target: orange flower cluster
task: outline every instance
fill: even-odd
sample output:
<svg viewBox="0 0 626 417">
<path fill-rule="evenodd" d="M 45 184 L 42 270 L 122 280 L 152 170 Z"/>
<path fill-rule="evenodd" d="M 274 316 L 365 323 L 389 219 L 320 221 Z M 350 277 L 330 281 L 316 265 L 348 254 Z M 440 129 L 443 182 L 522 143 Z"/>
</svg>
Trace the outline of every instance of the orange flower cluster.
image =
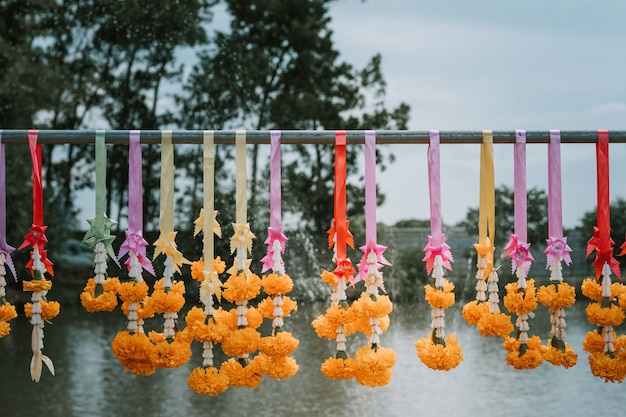
<svg viewBox="0 0 626 417">
<path fill-rule="evenodd" d="M 184 282 L 180 281 L 176 281 L 172 283 L 172 286 L 165 289 L 164 284 L 164 279 L 162 278 L 155 282 L 153 292 L 150 297 L 149 302 L 154 312 L 158 313 L 177 312 L 184 306 L 185 302 L 184 294 L 185 290 Z"/>
<path fill-rule="evenodd" d="M 392 373 L 392 368 L 396 362 L 396 355 L 394 350 L 390 348 L 379 347 L 375 348 L 371 346 L 366 345 L 357 350 L 355 357 L 356 368 L 354 372 L 355 379 L 361 384 L 366 386 L 373 387 L 387 385 L 391 379 Z"/>
<path fill-rule="evenodd" d="M 87 282 L 80 296 L 82 307 L 89 312 L 112 312 L 118 304 L 117 293 L 120 282 L 117 277 L 107 278 L 103 284 L 96 284 L 94 276 Z"/>
<path fill-rule="evenodd" d="M 190 270 L 192 278 L 201 283 L 204 279 L 203 271 L 204 269 L 204 265 L 203 258 L 199 260 L 191 263 Z M 218 256 L 213 260 L 213 264 L 214 270 L 217 274 L 221 274 L 225 271 L 226 265 L 224 261 Z"/>
<path fill-rule="evenodd" d="M 9 321 L 17 317 L 17 313 L 15 307 L 8 302 L 2 297 L 0 300 L 0 338 L 4 337 L 10 333 L 10 325 Z"/>
<path fill-rule="evenodd" d="M 41 309 L 40 315 L 43 320 L 50 320 L 55 317 L 60 313 L 60 304 L 55 301 L 45 301 L 43 300 L 39 302 Z M 25 316 L 28 318 L 32 318 L 33 314 L 33 303 L 25 303 L 24 308 Z"/>
<path fill-rule="evenodd" d="M 588 332 L 583 343 L 583 350 L 589 353 L 588 360 L 593 375 L 602 379 L 606 382 L 616 382 L 621 383 L 626 377 L 626 335 L 617 336 L 614 327 L 621 325 L 625 319 L 624 308 L 626 304 L 626 286 L 620 283 L 610 283 L 610 277 L 602 275 L 602 284 L 589 278 L 584 280 L 581 288 L 584 295 L 594 301 L 587 306 L 586 313 L 588 320 L 597 326 L 596 330 Z"/>
<path fill-rule="evenodd" d="M 458 340 L 450 333 L 445 340 L 445 345 L 440 343 L 434 343 L 432 333 L 427 337 L 419 339 L 415 344 L 420 360 L 427 366 L 432 369 L 437 370 L 449 371 L 459 365 L 463 359 L 462 350 L 458 343 Z"/>
<path fill-rule="evenodd" d="M 131 332 L 127 330 L 118 333 L 112 343 L 112 350 L 119 362 L 126 370 L 138 375 L 147 376 L 152 374 L 156 371 L 156 366 L 152 361 L 152 357 L 156 349 L 146 334 L 138 332 Z"/>
<path fill-rule="evenodd" d="M 531 336 L 525 343 L 513 337 L 507 337 L 503 344 L 503 346 L 508 352 L 506 359 L 507 364 L 519 370 L 536 368 L 537 366 L 541 365 L 543 358 L 541 352 L 541 339 L 537 336 Z"/>
</svg>

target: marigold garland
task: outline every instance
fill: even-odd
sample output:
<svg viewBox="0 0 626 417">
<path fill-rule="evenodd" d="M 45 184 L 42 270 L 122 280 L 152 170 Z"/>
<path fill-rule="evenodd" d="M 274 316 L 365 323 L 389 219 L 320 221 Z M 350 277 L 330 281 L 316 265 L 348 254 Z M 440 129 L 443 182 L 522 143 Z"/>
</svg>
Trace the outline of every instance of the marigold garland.
<svg viewBox="0 0 626 417">
<path fill-rule="evenodd" d="M 109 278 L 102 284 L 96 284 L 95 277 L 91 277 L 87 282 L 82 293 L 80 295 L 81 303 L 84 309 L 89 312 L 112 312 L 118 304 L 117 291 L 120 284 L 119 278 L 115 277 Z"/>
<path fill-rule="evenodd" d="M 229 378 L 227 374 L 212 366 L 208 367 L 198 367 L 193 369 L 187 380 L 189 387 L 198 393 L 206 395 L 215 396 L 227 390 L 229 386 Z"/>
<path fill-rule="evenodd" d="M 145 333 L 133 332 L 126 330 L 118 333 L 112 343 L 112 350 L 119 362 L 126 370 L 138 375 L 147 376 L 152 374 L 156 371 L 156 366 L 151 359 L 155 353 L 156 348 Z"/>
<path fill-rule="evenodd" d="M 10 327 L 9 321 L 17 317 L 17 313 L 15 307 L 6 300 L 6 278 L 5 280 L 6 272 L 5 263 L 7 255 L 0 248 L 0 338 L 2 338 L 9 334 L 11 328 Z"/>
<path fill-rule="evenodd" d="M 542 364 L 543 358 L 541 352 L 541 339 L 537 336 L 533 336 L 524 340 L 517 338 L 509 337 L 504 341 L 503 346 L 508 352 L 506 359 L 507 364 L 519 370 L 529 369 L 533 369 Z"/>
<path fill-rule="evenodd" d="M 418 340 L 415 344 L 420 360 L 427 366 L 432 369 L 437 370 L 449 371 L 459 365 L 463 359 L 462 350 L 458 343 L 458 340 L 450 333 L 445 340 L 445 346 L 440 343 L 434 343 L 432 334 L 429 336 Z"/>
</svg>

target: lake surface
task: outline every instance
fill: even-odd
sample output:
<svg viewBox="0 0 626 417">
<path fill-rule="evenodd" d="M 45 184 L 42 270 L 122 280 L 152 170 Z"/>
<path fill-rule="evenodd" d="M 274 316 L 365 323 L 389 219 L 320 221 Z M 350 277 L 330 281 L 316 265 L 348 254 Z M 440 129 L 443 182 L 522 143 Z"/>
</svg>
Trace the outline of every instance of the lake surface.
<svg viewBox="0 0 626 417">
<path fill-rule="evenodd" d="M 309 323 L 325 308 L 324 304 L 302 305 L 286 326 L 301 342 L 295 356 L 301 370 L 292 378 L 281 382 L 267 378 L 255 390 L 232 388 L 217 397 L 202 396 L 189 389 L 186 380 L 191 370 L 201 364 L 200 345 L 196 343 L 191 363 L 175 370 L 158 370 L 152 376 L 142 377 L 124 372 L 111 351 L 110 344 L 117 331 L 125 328 L 125 318 L 119 312 L 91 314 L 84 312 L 81 307 L 65 307 L 51 325 L 45 325 L 45 352 L 54 362 L 57 373 L 53 378 L 46 369 L 39 384 L 31 382 L 29 374 L 31 325 L 22 317 L 12 321 L 12 334 L 0 340 L 0 416 L 40 417 L 71 416 L 230 416 L 398 416 L 421 415 L 446 416 L 576 416 L 588 414 L 618 415 L 626 405 L 626 385 L 606 383 L 590 374 L 586 353 L 580 347 L 586 332 L 593 328 L 584 315 L 585 301 L 578 301 L 575 307 L 567 311 L 568 340 L 579 355 L 578 365 L 568 370 L 545 363 L 534 370 L 518 371 L 504 364 L 506 354 L 499 339 L 479 336 L 476 330 L 464 323 L 458 306 L 447 311 L 447 330 L 457 336 L 463 349 L 464 361 L 449 373 L 430 370 L 419 361 L 413 343 L 430 332 L 430 311 L 426 304 L 397 306 L 392 314 L 390 329 L 382 335 L 383 345 L 395 348 L 398 357 L 389 386 L 371 389 L 352 381 L 333 381 L 325 379 L 319 370 L 320 363 L 333 353 L 333 345 L 316 337 Z M 529 324 L 544 340 L 549 331 L 548 314 L 540 312 Z M 364 341 L 349 338 L 348 344 L 355 348 Z"/>
</svg>

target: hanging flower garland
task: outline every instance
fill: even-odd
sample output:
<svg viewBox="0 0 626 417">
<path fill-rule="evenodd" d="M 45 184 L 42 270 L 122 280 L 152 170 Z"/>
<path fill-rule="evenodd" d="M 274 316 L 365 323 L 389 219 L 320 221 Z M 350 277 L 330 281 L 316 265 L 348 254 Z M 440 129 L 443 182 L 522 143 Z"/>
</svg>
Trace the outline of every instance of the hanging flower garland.
<svg viewBox="0 0 626 417">
<path fill-rule="evenodd" d="M 5 151 L 5 144 L 2 140 L 2 130 L 0 130 L 0 339 L 9 334 L 11 329 L 9 322 L 18 316 L 15 307 L 6 298 L 6 267 L 7 265 L 17 283 L 17 276 L 11 256 L 11 254 L 15 249 L 7 243 L 6 232 L 6 184 Z"/>
<path fill-rule="evenodd" d="M 350 379 L 354 377 L 356 372 L 356 363 L 354 359 L 349 357 L 346 348 L 346 337 L 349 333 L 348 326 L 352 324 L 356 318 L 355 310 L 348 305 L 346 290 L 348 283 L 353 283 L 356 271 L 347 255 L 346 245 L 354 246 L 354 241 L 348 229 L 349 223 L 346 217 L 346 131 L 336 131 L 335 136 L 335 212 L 332 226 L 328 231 L 328 248 L 334 247 L 333 257 L 336 267 L 333 272 L 323 271 L 321 275 L 322 280 L 331 286 L 331 303 L 325 314 L 319 316 L 311 323 L 320 338 L 324 337 L 337 342 L 337 352 L 334 357 L 329 357 L 322 363 L 321 370 L 326 377 L 332 379 Z"/>
<path fill-rule="evenodd" d="M 463 358 L 462 351 L 457 339 L 451 334 L 445 337 L 445 310 L 453 305 L 456 299 L 453 292 L 454 284 L 444 278 L 444 267 L 450 271 L 453 259 L 450 248 L 445 242 L 445 236 L 442 232 L 440 179 L 440 154 L 439 150 L 440 140 L 438 131 L 431 131 L 428 152 L 428 164 L 431 224 L 431 234 L 428 238 L 428 243 L 425 248 L 425 256 L 423 260 L 426 264 L 428 275 L 432 273 L 433 285 L 425 285 L 426 299 L 432 309 L 431 335 L 420 339 L 415 344 L 419 359 L 431 369 L 448 371 L 459 365 Z"/>
<path fill-rule="evenodd" d="M 560 131 L 551 129 L 548 147 L 548 217 L 549 239 L 547 239 L 547 247 L 544 252 L 547 256 L 547 267 L 550 271 L 550 284 L 540 287 L 537 292 L 538 301 L 549 308 L 552 338 L 548 340 L 547 345 L 541 347 L 542 357 L 553 365 L 568 368 L 574 366 L 577 361 L 577 355 L 565 340 L 565 308 L 572 306 L 575 301 L 575 287 L 563 281 L 562 267 L 561 262 L 563 261 L 568 265 L 572 263 L 570 255 L 572 250 L 567 244 L 567 238 L 563 236 L 562 218 L 561 185 Z"/>
<path fill-rule="evenodd" d="M 197 367 L 193 369 L 187 380 L 189 387 L 197 393 L 213 396 L 225 391 L 229 386 L 228 374 L 215 367 L 213 349 L 216 343 L 221 343 L 228 330 L 227 326 L 215 319 L 214 297 L 221 301 L 222 284 L 218 276 L 225 271 L 225 264 L 220 257 L 214 258 L 214 234 L 221 238 L 221 228 L 216 219 L 217 212 L 214 208 L 214 185 L 215 181 L 214 168 L 215 155 L 213 131 L 203 131 L 203 206 L 198 217 L 195 222 L 194 236 L 203 231 L 203 258 L 191 264 L 191 277 L 200 282 L 200 291 L 199 298 L 204 308 L 194 307 L 186 314 L 186 330 L 193 339 L 202 343 L 203 349 L 203 358 L 202 367 Z"/>
<path fill-rule="evenodd" d="M 394 306 L 387 295 L 380 294 L 379 290 L 384 291 L 384 280 L 381 270 L 384 265 L 391 265 L 383 255 L 386 247 L 377 243 L 376 218 L 376 137 L 374 131 L 365 131 L 365 180 L 366 244 L 359 249 L 364 253 L 358 266 L 359 272 L 358 279 L 364 281 L 365 290 L 351 307 L 355 315 L 354 326 L 368 337 L 367 344 L 357 350 L 355 357 L 355 378 L 360 384 L 372 387 L 387 385 L 392 377 L 392 368 L 396 362 L 396 355 L 394 349 L 381 346 L 380 335 L 387 329 L 389 322 L 389 316 Z"/>
<path fill-rule="evenodd" d="M 33 326 L 31 343 L 33 354 L 30 366 L 31 379 L 37 383 L 41 376 L 44 363 L 53 376 L 54 372 L 53 361 L 42 353 L 44 333 L 44 323 L 57 316 L 60 311 L 60 303 L 53 301 L 48 301 L 46 296 L 52 285 L 52 281 L 45 279 L 46 272 L 53 276 L 53 263 L 48 259 L 45 244 L 47 240 L 45 233 L 47 227 L 43 223 L 43 198 L 42 175 L 42 153 L 41 144 L 38 144 L 38 130 L 29 130 L 28 135 L 29 146 L 32 164 L 33 200 L 33 223 L 30 232 L 26 234 L 25 239 L 17 250 L 31 246 L 31 260 L 27 263 L 26 267 L 31 270 L 32 277 L 31 281 L 23 281 L 23 291 L 32 291 L 31 302 L 24 305 L 25 313 Z"/>
<path fill-rule="evenodd" d="M 542 364 L 541 345 L 541 339 L 537 336 L 528 337 L 529 328 L 528 320 L 537 307 L 537 301 L 535 283 L 534 279 L 527 279 L 528 274 L 531 264 L 534 259 L 530 251 L 530 245 L 527 241 L 526 161 L 526 134 L 524 130 L 516 130 L 516 139 L 514 151 L 514 232 L 505 248 L 504 257 L 509 257 L 512 262 L 512 272 L 517 276 L 517 282 L 508 283 L 505 287 L 507 294 L 504 298 L 504 305 L 512 313 L 517 315 L 516 326 L 518 330 L 515 337 L 507 337 L 502 345 L 508 352 L 506 360 L 507 364 L 517 369 L 532 369 Z"/>
<path fill-rule="evenodd" d="M 117 223 L 106 216 L 105 211 L 106 187 L 106 167 L 107 159 L 106 155 L 105 130 L 96 130 L 95 151 L 96 175 L 95 187 L 96 203 L 96 214 L 94 219 L 87 220 L 90 226 L 82 241 L 92 248 L 94 255 L 94 270 L 95 276 L 89 279 L 83 291 L 80 296 L 83 307 L 89 312 L 110 311 L 114 310 L 118 303 L 117 297 L 118 277 L 107 277 L 107 259 L 109 255 L 119 267 L 119 264 L 113 250 L 112 245 L 115 238 L 110 231 Z"/>
<path fill-rule="evenodd" d="M 254 388 L 262 381 L 263 371 L 256 357 L 251 359 L 250 355 L 257 351 L 261 337 L 257 329 L 262 324 L 263 318 L 258 310 L 248 306 L 249 301 L 253 299 L 260 293 L 261 285 L 261 279 L 249 269 L 251 262 L 247 257 L 252 250 L 252 240 L 256 237 L 251 231 L 247 218 L 246 131 L 237 131 L 235 140 L 236 144 L 236 223 L 232 224 L 234 233 L 230 241 L 231 253 L 235 253 L 233 264 L 228 270 L 229 277 L 224 284 L 222 295 L 227 301 L 234 303 L 236 307 L 227 312 L 219 312 L 218 321 L 223 320 L 229 329 L 222 341 L 222 349 L 225 354 L 233 357 L 222 364 L 221 371 L 228 375 L 230 386 Z"/>
<path fill-rule="evenodd" d="M 270 336 L 262 337 L 259 343 L 260 354 L 256 358 L 262 365 L 263 372 L 270 378 L 281 379 L 286 379 L 295 375 L 299 367 L 294 358 L 288 355 L 294 354 L 300 342 L 289 332 L 283 330 L 284 318 L 289 316 L 293 310 L 297 310 L 297 304 L 286 295 L 293 289 L 293 280 L 285 273 L 284 262 L 282 258 L 288 238 L 282 233 L 281 216 L 281 155 L 280 151 L 281 131 L 270 131 L 270 224 L 268 228 L 268 236 L 264 243 L 268 245 L 268 250 L 262 261 L 263 265 L 262 272 L 272 271 L 261 278 L 261 283 L 264 291 L 268 296 L 259 305 L 259 310 L 264 317 L 272 320 L 272 331 Z"/>
<path fill-rule="evenodd" d="M 175 280 L 174 273 L 180 274 L 182 265 L 190 263 L 178 249 L 175 240 L 177 233 L 174 229 L 174 153 L 171 131 L 162 131 L 160 206 L 160 236 L 154 244 L 155 248 L 153 260 L 162 253 L 165 257 L 163 277 L 155 282 L 154 289 L 149 302 L 153 310 L 157 313 L 162 313 L 164 318 L 164 326 L 162 334 L 151 330 L 149 337 L 155 345 L 155 349 L 152 353 L 152 362 L 158 368 L 176 368 L 188 362 L 191 356 L 190 341 L 186 334 L 177 330 L 176 321 L 178 317 L 178 313 L 185 304 L 184 294 L 185 290 L 184 282 Z"/>
<path fill-rule="evenodd" d="M 468 303 L 463 307 L 462 312 L 464 319 L 471 325 L 476 325 L 482 336 L 498 336 L 505 338 L 514 330 L 510 317 L 499 310 L 498 276 L 493 257 L 495 248 L 492 244 L 495 233 L 495 201 L 494 178 L 493 139 L 492 131 L 486 130 L 483 133 L 483 141 L 481 145 L 479 227 L 479 243 L 474 245 L 477 252 L 476 295 L 475 300 Z"/>
<path fill-rule="evenodd" d="M 148 287 L 142 276 L 144 269 L 154 276 L 154 270 L 152 264 L 146 255 L 146 248 L 148 244 L 143 237 L 142 170 L 142 150 L 140 140 L 140 131 L 130 131 L 129 140 L 129 166 L 128 229 L 125 233 L 126 238 L 121 246 L 118 255 L 119 260 L 128 255 L 126 262 L 129 280 L 118 285 L 117 290 L 122 302 L 122 310 L 128 319 L 127 329 L 118 333 L 112 342 L 112 349 L 120 364 L 127 370 L 139 375 L 151 375 L 156 369 L 151 358 L 156 349 L 144 331 L 143 326 L 144 319 L 154 317 L 154 310 L 149 302 Z"/>
<path fill-rule="evenodd" d="M 599 327 L 595 330 L 588 332 L 583 343 L 583 349 L 590 354 L 588 358 L 591 370 L 594 376 L 602 378 L 607 382 L 621 382 L 626 376 L 626 335 L 616 336 L 615 328 L 624 322 L 625 314 L 618 301 L 625 296 L 626 289 L 622 284 L 610 282 L 612 273 L 620 277 L 620 270 L 618 261 L 613 257 L 613 242 L 610 236 L 609 152 L 609 133 L 605 130 L 599 130 L 596 146 L 597 178 L 597 227 L 594 227 L 594 235 L 587 243 L 587 256 L 595 252 L 595 259 L 593 264 L 595 271 L 595 281 L 601 280 L 600 284 L 587 278 L 582 285 L 583 294 L 596 302 L 588 304 L 586 312 L 589 321 Z"/>
</svg>

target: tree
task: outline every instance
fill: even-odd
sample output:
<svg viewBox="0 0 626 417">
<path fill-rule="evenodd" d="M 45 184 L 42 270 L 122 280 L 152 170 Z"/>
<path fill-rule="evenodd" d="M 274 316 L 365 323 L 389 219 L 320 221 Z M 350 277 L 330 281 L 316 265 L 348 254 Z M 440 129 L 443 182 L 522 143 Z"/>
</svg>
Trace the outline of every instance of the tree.
<svg viewBox="0 0 626 417">
<path fill-rule="evenodd" d="M 536 188 L 532 188 L 527 191 L 527 233 L 528 243 L 534 246 L 545 244 L 548 233 L 547 195 L 545 191 Z M 495 190 L 495 240 L 494 244 L 497 251 L 502 251 L 507 243 L 514 230 L 514 194 L 512 189 L 505 185 L 500 185 Z M 464 227 L 467 233 L 473 235 L 478 236 L 479 208 L 470 208 L 466 215 L 466 219 L 459 223 L 459 226 Z"/>
<path fill-rule="evenodd" d="M 409 108 L 405 103 L 391 111 L 386 110 L 384 103 L 385 85 L 381 70 L 381 56 L 376 54 L 367 66 L 360 70 L 339 60 L 339 52 L 334 48 L 328 12 L 329 0 L 267 0 L 252 2 L 228 0 L 226 4 L 232 16 L 230 31 L 216 33 L 214 48 L 203 51 L 186 87 L 189 109 L 215 114 L 215 105 L 222 104 L 230 119 L 211 117 L 220 126 L 234 126 L 255 129 L 361 129 L 406 128 Z M 322 251 L 332 216 L 334 171 L 333 173 L 333 145 L 292 145 L 284 147 L 284 187 L 290 190 L 284 194 L 284 211 L 291 214 L 304 235 L 313 240 L 312 244 L 291 245 L 292 250 L 310 246 L 313 250 L 294 255 L 300 259 L 312 256 L 315 264 L 322 260 Z M 267 226 L 266 209 L 266 194 L 261 191 L 261 171 L 259 146 L 252 146 L 249 213 L 252 225 Z M 348 147 L 348 175 L 351 180 L 348 185 L 348 215 L 354 219 L 363 212 L 363 189 L 358 183 L 357 157 L 360 147 Z M 203 120 L 191 112 L 183 112 L 188 121 Z M 308 274 L 320 272 L 317 266 L 312 270 L 302 272 Z"/>
</svg>

